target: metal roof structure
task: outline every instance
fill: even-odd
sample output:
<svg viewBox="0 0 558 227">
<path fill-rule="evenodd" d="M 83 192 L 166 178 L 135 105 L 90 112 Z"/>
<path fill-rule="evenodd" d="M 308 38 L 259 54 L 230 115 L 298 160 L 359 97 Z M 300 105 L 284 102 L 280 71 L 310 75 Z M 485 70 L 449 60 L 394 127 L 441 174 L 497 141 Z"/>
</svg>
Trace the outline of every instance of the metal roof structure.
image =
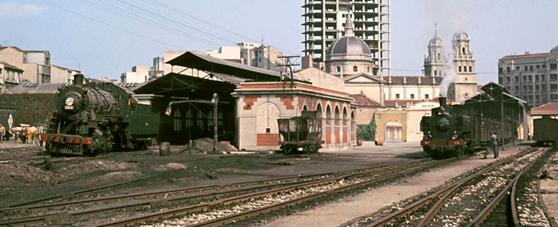
<svg viewBox="0 0 558 227">
<path fill-rule="evenodd" d="M 208 55 L 203 53 L 189 51 L 181 55 L 166 62 L 174 66 L 179 66 L 196 69 L 210 73 L 214 73 L 214 75 L 221 74 L 232 76 L 248 80 L 259 81 L 280 81 L 282 77 L 280 72 L 265 69 L 241 64 L 217 58 Z"/>
<path fill-rule="evenodd" d="M 229 77 L 225 77 L 225 75 L 219 74 L 219 79 L 215 74 L 208 75 L 209 78 L 201 77 L 197 77 L 174 73 L 170 73 L 166 75 L 151 81 L 135 89 L 133 93 L 140 94 L 153 94 L 174 97 L 203 98 L 211 99 L 212 93 L 218 93 L 220 97 L 229 96 L 232 91 L 236 88 L 237 78 L 226 80 Z M 224 82 L 220 80 L 224 78 Z"/>
</svg>

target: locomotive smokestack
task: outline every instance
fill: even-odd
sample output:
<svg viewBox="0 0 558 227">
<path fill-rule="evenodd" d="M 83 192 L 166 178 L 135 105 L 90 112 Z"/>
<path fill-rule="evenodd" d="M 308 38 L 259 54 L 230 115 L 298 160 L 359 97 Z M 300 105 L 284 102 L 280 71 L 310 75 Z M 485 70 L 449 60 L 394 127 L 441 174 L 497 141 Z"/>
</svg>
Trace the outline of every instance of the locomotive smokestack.
<svg viewBox="0 0 558 227">
<path fill-rule="evenodd" d="M 446 97 L 444 97 L 440 96 L 439 98 L 439 102 L 440 106 L 445 107 L 447 105 L 446 101 Z"/>
<path fill-rule="evenodd" d="M 76 85 L 83 85 L 84 79 L 84 75 L 82 74 L 75 74 L 74 77 L 73 84 Z"/>
</svg>

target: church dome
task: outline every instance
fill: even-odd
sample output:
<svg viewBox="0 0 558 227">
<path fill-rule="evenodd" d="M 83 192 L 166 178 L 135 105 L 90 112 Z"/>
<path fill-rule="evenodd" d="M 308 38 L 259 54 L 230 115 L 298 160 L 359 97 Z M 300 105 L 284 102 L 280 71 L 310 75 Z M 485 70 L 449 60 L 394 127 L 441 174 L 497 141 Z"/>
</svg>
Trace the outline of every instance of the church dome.
<svg viewBox="0 0 558 227">
<path fill-rule="evenodd" d="M 456 32 L 453 37 L 454 40 L 469 40 L 468 35 L 467 33 L 463 32 Z"/>
<path fill-rule="evenodd" d="M 339 54 L 348 55 L 365 55 L 370 56 L 371 54 L 370 50 L 367 44 L 362 40 L 357 37 L 353 36 L 345 36 L 338 39 L 331 45 L 330 50 L 330 54 L 335 55 Z"/>
</svg>

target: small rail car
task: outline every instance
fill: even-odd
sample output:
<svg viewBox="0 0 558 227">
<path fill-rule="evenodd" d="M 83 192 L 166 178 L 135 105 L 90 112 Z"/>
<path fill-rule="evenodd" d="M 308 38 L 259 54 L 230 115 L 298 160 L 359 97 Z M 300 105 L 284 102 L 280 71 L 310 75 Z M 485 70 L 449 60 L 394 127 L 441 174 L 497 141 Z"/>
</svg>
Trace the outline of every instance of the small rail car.
<svg viewBox="0 0 558 227">
<path fill-rule="evenodd" d="M 315 111 L 303 111 L 301 116 L 294 117 L 283 119 L 278 119 L 279 132 L 281 136 L 280 149 L 285 153 L 317 153 L 321 145 L 321 134 L 322 124 L 319 114 Z"/>
<path fill-rule="evenodd" d="M 548 144 L 553 144 L 553 146 L 558 146 L 558 119 L 554 119 L 547 116 L 543 116 L 543 118 L 533 120 L 533 140 L 535 140 L 537 145 L 540 146 Z"/>
</svg>

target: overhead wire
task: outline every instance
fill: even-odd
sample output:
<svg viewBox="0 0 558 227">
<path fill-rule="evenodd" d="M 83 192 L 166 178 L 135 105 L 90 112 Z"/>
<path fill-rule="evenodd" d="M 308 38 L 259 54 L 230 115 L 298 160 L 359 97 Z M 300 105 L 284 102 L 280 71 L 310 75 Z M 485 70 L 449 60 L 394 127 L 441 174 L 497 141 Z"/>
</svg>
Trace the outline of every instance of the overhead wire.
<svg viewBox="0 0 558 227">
<path fill-rule="evenodd" d="M 152 2 L 157 4 L 157 5 L 169 10 L 174 11 L 174 12 L 179 14 L 184 15 L 195 20 L 211 26 L 218 29 L 231 34 L 248 41 L 257 42 L 261 42 L 257 40 L 242 34 L 226 28 L 213 23 L 193 15 L 187 12 L 174 7 L 169 6 L 169 5 L 164 3 L 164 2 L 157 0 L 149 0 L 146 2 Z"/>
<path fill-rule="evenodd" d="M 167 31 L 176 35 L 182 38 L 185 38 L 190 40 L 195 39 L 208 43 L 220 45 L 220 43 L 214 41 L 199 37 L 195 36 L 188 32 L 171 26 L 165 23 L 138 13 L 132 10 L 130 10 L 120 5 L 115 4 L 103 0 L 99 1 L 86 1 L 94 4 L 101 7 L 106 10 L 112 11 L 117 14 L 120 13 L 121 16 L 123 11 L 130 16 L 154 25 L 158 28 Z"/>
<path fill-rule="evenodd" d="M 156 43 L 161 45 L 166 46 L 178 47 L 179 45 L 174 44 L 159 40 L 139 33 L 131 31 L 127 29 L 117 25 L 100 20 L 83 14 L 77 11 L 72 10 L 55 3 L 52 2 L 48 0 L 47 0 L 43 2 L 45 3 L 55 7 L 59 9 L 75 15 L 86 19 L 94 22 L 100 24 L 110 27 L 121 32 L 127 33 L 144 39 L 149 40 Z"/>
<path fill-rule="evenodd" d="M 223 38 L 209 32 L 207 32 L 185 23 L 168 17 L 152 11 L 143 8 L 125 1 L 121 0 L 114 0 L 112 1 L 118 2 L 122 5 L 125 5 L 129 7 L 137 10 L 149 15 L 162 19 L 166 22 L 170 22 L 171 23 L 196 32 L 204 35 L 216 40 L 223 41 L 225 41 L 229 43 L 233 43 L 235 42 L 225 38 Z M 223 44 L 223 42 L 219 42 L 218 44 Z"/>
</svg>

